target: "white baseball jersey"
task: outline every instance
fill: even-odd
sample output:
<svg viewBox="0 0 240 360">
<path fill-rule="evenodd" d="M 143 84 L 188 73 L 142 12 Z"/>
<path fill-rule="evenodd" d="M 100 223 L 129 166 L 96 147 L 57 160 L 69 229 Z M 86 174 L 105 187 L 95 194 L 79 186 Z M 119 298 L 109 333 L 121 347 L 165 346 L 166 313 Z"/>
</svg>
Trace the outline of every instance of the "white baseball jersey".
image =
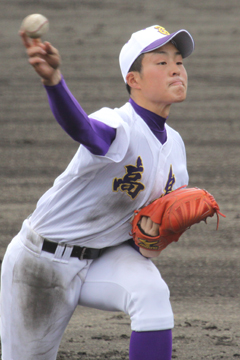
<svg viewBox="0 0 240 360">
<path fill-rule="evenodd" d="M 51 241 L 66 243 L 96 248 L 100 248 L 120 244 L 128 239 L 131 228 L 130 220 L 135 210 L 147 204 L 160 196 L 188 183 L 188 175 L 186 165 L 186 157 L 184 144 L 180 134 L 166 124 L 167 141 L 162 145 L 158 140 L 144 121 L 134 110 L 129 102 L 118 109 L 103 108 L 89 116 L 117 129 L 116 137 L 105 156 L 98 156 L 94 155 L 81 145 L 67 168 L 55 181 L 53 185 L 40 199 L 35 210 L 31 216 L 30 223 L 33 230 Z"/>
<path fill-rule="evenodd" d="M 84 146 L 80 146 L 66 170 L 56 179 L 52 187 L 40 199 L 32 216 L 24 221 L 21 231 L 10 243 L 3 260 L 1 275 L 1 291 L 4 295 L 1 300 L 2 355 L 4 359 L 56 359 L 59 345 L 65 329 L 77 305 L 87 306 L 110 311 L 123 311 L 130 316 L 132 330 L 139 332 L 173 329 L 174 320 L 169 297 L 169 290 L 154 263 L 137 252 L 125 241 L 130 238 L 131 225 L 129 221 L 135 210 L 147 204 L 161 195 L 188 183 L 185 149 L 181 136 L 167 125 L 167 141 L 162 145 L 139 115 L 134 110 L 131 104 L 127 103 L 119 109 L 112 110 L 104 108 L 90 116 L 116 128 L 116 137 L 105 156 L 92 155 Z M 42 250 L 43 239 L 40 235 L 52 241 L 96 248 L 101 248 L 121 244 L 107 248 L 100 257 L 94 260 L 80 260 L 76 257 L 71 257 L 71 247 L 60 253 L 57 248 L 54 254 Z"/>
</svg>

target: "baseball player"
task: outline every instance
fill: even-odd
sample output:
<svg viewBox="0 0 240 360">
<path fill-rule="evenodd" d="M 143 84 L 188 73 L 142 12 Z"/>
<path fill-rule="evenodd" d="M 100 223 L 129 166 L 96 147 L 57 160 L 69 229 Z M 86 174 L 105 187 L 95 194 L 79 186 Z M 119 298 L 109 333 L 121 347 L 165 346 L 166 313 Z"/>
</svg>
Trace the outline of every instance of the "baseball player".
<svg viewBox="0 0 240 360">
<path fill-rule="evenodd" d="M 129 101 L 121 107 L 113 109 L 105 107 L 88 116 L 70 92 L 60 71 L 58 51 L 48 42 L 41 43 L 29 39 L 23 31 L 21 36 L 32 66 L 40 76 L 47 92 L 51 109 L 57 121 L 70 136 L 81 144 L 67 168 L 54 182 L 53 186 L 40 198 L 34 211 L 24 222 L 20 231 L 9 244 L 3 260 L 1 279 L 1 322 L 2 360 L 56 360 L 59 345 L 65 329 L 77 305 L 112 311 L 123 311 L 130 316 L 132 333 L 130 341 L 129 360 L 170 360 L 172 349 L 172 330 L 174 322 L 169 296 L 169 289 L 150 257 L 158 256 L 160 252 L 140 248 L 134 244 L 131 238 L 131 219 L 135 210 L 144 207 L 160 196 L 188 183 L 185 148 L 181 136 L 166 123 L 171 105 L 185 100 L 187 89 L 187 74 L 182 60 L 191 54 L 194 48 L 192 36 L 183 29 L 170 34 L 163 27 L 155 25 L 134 33 L 121 50 L 119 59 L 122 75 L 130 95 Z M 141 220 L 141 228 L 150 235 L 156 235 L 156 226 L 147 216 Z"/>
</svg>

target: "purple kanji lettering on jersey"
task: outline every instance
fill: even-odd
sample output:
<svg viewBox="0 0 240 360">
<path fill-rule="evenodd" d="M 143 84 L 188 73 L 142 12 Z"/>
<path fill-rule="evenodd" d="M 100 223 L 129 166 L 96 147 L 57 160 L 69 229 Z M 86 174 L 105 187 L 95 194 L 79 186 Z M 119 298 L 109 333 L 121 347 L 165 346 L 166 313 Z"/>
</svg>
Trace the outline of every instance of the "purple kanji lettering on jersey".
<svg viewBox="0 0 240 360">
<path fill-rule="evenodd" d="M 125 166 L 126 172 L 126 174 L 122 177 L 124 178 L 115 178 L 113 181 L 113 191 L 117 191 L 119 190 L 123 192 L 126 192 L 133 200 L 138 195 L 140 191 L 143 191 L 145 187 L 139 180 L 141 180 L 142 176 L 142 174 L 144 170 L 141 157 L 139 156 L 136 161 L 136 165 L 129 165 Z"/>
<path fill-rule="evenodd" d="M 175 179 L 175 175 L 173 174 L 172 165 L 170 165 L 170 169 L 169 171 L 168 178 L 164 191 L 164 195 L 165 195 L 173 191 L 173 186 L 176 180 Z"/>
</svg>

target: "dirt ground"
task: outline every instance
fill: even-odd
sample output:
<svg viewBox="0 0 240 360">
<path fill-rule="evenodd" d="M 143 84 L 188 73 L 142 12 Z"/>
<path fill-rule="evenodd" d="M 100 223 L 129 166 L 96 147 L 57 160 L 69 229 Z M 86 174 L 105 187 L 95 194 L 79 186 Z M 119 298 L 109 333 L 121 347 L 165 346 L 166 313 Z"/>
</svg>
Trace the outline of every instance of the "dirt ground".
<svg viewBox="0 0 240 360">
<path fill-rule="evenodd" d="M 103 106 L 118 107 L 128 100 L 118 65 L 118 53 L 133 31 L 155 24 L 163 25 L 170 32 L 183 28 L 189 29 L 195 40 L 196 46 L 195 51 L 185 62 L 189 77 L 188 97 L 184 103 L 173 106 L 168 123 L 181 133 L 186 145 L 190 185 L 205 188 L 215 196 L 226 219 L 221 218 L 219 230 L 215 232 L 216 218 L 210 220 L 208 225 L 200 224 L 193 227 L 182 236 L 179 243 L 169 246 L 155 262 L 171 291 L 171 300 L 175 316 L 175 327 L 173 331 L 173 359 L 183 360 L 194 359 L 240 359 L 240 280 L 240 238 L 240 120 L 239 83 L 240 31 L 239 27 L 240 9 L 239 0 L 147 0 L 47 0 L 2 0 L 0 4 L 0 124 L 1 128 L 0 135 L 0 259 L 2 259 L 7 246 L 11 239 L 18 231 L 22 222 L 33 210 L 38 199 L 52 184 L 56 176 L 63 171 L 78 147 L 58 126 L 49 109 L 45 92 L 39 80 L 28 64 L 17 33 L 23 18 L 32 13 L 42 13 L 50 19 L 50 32 L 46 38 L 58 48 L 62 56 L 62 71 L 70 88 L 85 110 L 90 113 Z M 104 312 L 80 307 L 75 313 L 64 335 L 59 351 L 58 359 L 85 360 L 96 359 L 127 360 L 130 332 L 130 320 L 125 314 Z"/>
</svg>

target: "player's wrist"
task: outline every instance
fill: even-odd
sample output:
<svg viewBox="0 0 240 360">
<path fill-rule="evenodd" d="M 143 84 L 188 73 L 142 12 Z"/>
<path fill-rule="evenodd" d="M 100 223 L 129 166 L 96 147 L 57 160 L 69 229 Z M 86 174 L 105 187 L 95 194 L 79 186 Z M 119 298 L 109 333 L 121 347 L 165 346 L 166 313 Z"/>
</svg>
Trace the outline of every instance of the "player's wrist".
<svg viewBox="0 0 240 360">
<path fill-rule="evenodd" d="M 59 69 L 57 69 L 53 72 L 52 76 L 46 79 L 47 78 L 42 78 L 42 81 L 43 85 L 48 86 L 54 86 L 58 84 L 61 80 L 62 76 L 61 77 L 61 73 Z"/>
<path fill-rule="evenodd" d="M 149 258 L 157 257 L 159 256 L 161 252 L 160 250 L 158 251 L 154 251 L 141 248 L 140 247 L 140 252 L 144 257 Z"/>
</svg>

